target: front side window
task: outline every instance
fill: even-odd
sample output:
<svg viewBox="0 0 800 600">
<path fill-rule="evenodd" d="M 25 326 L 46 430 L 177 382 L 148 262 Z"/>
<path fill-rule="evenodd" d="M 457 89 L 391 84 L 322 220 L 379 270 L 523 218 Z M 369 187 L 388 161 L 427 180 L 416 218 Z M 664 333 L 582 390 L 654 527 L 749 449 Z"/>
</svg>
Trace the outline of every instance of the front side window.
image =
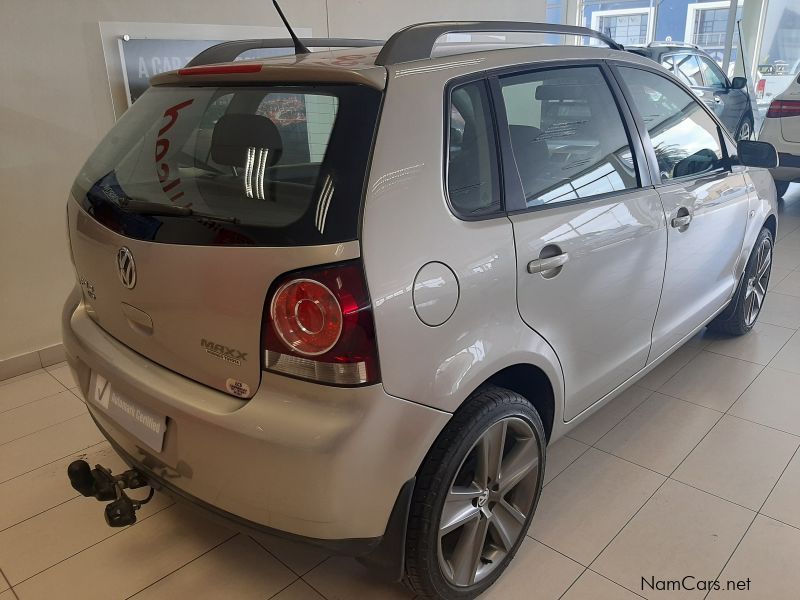
<svg viewBox="0 0 800 600">
<path fill-rule="evenodd" d="M 723 77 L 717 66 L 708 58 L 700 56 L 699 58 L 701 69 L 705 82 L 706 86 L 719 89 L 724 89 L 726 85 Z"/>
<path fill-rule="evenodd" d="M 615 101 L 599 67 L 576 67 L 549 70 L 510 76 L 501 79 L 502 90 L 512 147 L 528 207 L 564 202 L 637 187 L 639 182 L 627 133 Z"/>
<path fill-rule="evenodd" d="M 720 167 L 723 156 L 717 124 L 702 107 L 695 97 L 665 77 L 636 68 L 620 67 L 619 71 L 630 92 L 630 96 L 646 127 L 654 148 L 662 181 L 703 173 Z"/>
<path fill-rule="evenodd" d="M 678 77 L 688 85 L 695 87 L 704 85 L 700 69 L 700 65 L 696 56 L 691 54 L 683 54 L 675 57 Z"/>
<path fill-rule="evenodd" d="M 497 169 L 497 152 L 487 91 L 484 81 L 476 81 L 454 88 L 450 94 L 448 163 L 447 182 L 449 199 L 455 211 L 465 217 L 474 217 L 494 213 L 501 209 Z"/>
</svg>

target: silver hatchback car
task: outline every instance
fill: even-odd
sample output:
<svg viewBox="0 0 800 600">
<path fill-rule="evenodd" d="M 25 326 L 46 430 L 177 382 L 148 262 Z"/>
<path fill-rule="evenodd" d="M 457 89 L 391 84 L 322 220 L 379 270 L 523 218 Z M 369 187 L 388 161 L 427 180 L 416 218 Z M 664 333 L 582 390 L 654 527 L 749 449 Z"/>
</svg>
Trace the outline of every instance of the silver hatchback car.
<svg viewBox="0 0 800 600">
<path fill-rule="evenodd" d="M 130 524 L 143 501 L 130 498 L 124 489 L 150 485 L 248 529 L 274 532 L 359 558 L 407 583 L 424 598 L 472 598 L 499 578 L 524 539 L 541 493 L 547 446 L 645 374 L 706 326 L 737 336 L 753 328 L 767 289 L 777 224 L 775 189 L 768 169 L 777 160 L 770 144 L 733 140 L 710 110 L 666 70 L 588 29 L 527 23 L 451 22 L 414 25 L 397 33 L 384 45 L 234 62 L 236 55 L 270 41 L 234 42 L 211 48 L 179 71 L 159 75 L 98 146 L 75 181 L 68 204 L 69 239 L 78 282 L 63 311 L 64 345 L 93 419 L 132 470 L 119 474 L 78 461 L 70 466 L 69 477 L 80 492 L 109 502 L 105 516 L 111 525 Z M 593 35 L 596 45 L 533 45 L 463 41 L 477 32 Z M 316 40 L 316 45 L 365 46 L 354 40 Z"/>
</svg>

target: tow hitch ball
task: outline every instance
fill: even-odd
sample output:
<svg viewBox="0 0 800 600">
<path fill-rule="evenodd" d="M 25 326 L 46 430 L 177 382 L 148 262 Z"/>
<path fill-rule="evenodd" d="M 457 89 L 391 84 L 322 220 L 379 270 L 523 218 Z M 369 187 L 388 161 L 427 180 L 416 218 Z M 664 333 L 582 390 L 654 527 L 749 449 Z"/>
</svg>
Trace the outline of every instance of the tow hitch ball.
<svg viewBox="0 0 800 600">
<path fill-rule="evenodd" d="M 124 489 L 134 489 L 148 486 L 146 479 L 138 470 L 131 469 L 119 475 L 113 475 L 110 470 L 98 464 L 93 470 L 85 460 L 76 460 L 68 466 L 67 473 L 73 488 L 85 497 L 93 497 L 100 501 L 111 501 L 105 508 L 105 520 L 110 527 L 121 527 L 130 525 L 136 522 L 135 512 L 151 500 L 154 494 L 154 490 L 151 486 L 148 496 L 143 500 L 132 499 L 125 493 Z"/>
</svg>

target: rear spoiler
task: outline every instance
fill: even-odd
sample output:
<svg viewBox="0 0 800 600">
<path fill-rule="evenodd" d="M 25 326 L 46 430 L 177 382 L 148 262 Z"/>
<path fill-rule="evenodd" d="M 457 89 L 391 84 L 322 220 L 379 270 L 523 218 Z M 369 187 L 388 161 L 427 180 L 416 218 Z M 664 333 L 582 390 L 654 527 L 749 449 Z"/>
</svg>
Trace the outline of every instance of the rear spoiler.
<svg viewBox="0 0 800 600">
<path fill-rule="evenodd" d="M 201 52 L 187 64 L 186 68 L 229 62 L 233 61 L 247 51 L 258 49 L 273 49 L 284 48 L 294 50 L 294 41 L 290 38 L 282 38 L 278 39 L 259 39 L 227 41 L 213 46 Z M 356 48 L 382 46 L 385 41 L 366 39 L 344 38 L 308 38 L 299 40 L 308 48 Z"/>
</svg>

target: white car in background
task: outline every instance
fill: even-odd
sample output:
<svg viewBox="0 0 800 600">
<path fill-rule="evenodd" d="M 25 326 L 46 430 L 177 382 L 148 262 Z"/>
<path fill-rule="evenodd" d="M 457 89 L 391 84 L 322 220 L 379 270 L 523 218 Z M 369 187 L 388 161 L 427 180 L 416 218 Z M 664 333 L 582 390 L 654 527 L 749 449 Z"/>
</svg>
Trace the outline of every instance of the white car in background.
<svg viewBox="0 0 800 600">
<path fill-rule="evenodd" d="M 779 167 L 771 169 L 779 197 L 783 196 L 791 182 L 800 180 L 800 76 L 795 76 L 790 85 L 771 102 L 759 134 L 759 140 L 768 142 L 774 145 L 779 155 Z"/>
</svg>

